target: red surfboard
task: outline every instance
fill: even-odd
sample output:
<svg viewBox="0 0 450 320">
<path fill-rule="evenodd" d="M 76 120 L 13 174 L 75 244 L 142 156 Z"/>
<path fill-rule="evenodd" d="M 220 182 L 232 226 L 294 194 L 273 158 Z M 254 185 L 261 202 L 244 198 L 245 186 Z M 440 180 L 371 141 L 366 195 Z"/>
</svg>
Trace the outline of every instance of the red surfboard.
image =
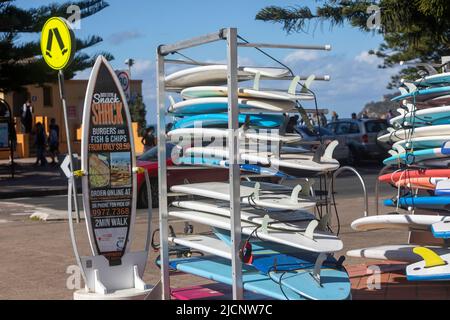
<svg viewBox="0 0 450 320">
<path fill-rule="evenodd" d="M 408 170 L 398 171 L 391 173 L 382 175 L 378 178 L 380 182 L 382 182 L 394 184 L 400 180 L 406 180 L 414 178 L 431 178 L 450 177 L 450 169 L 424 169 L 422 170 Z"/>
</svg>

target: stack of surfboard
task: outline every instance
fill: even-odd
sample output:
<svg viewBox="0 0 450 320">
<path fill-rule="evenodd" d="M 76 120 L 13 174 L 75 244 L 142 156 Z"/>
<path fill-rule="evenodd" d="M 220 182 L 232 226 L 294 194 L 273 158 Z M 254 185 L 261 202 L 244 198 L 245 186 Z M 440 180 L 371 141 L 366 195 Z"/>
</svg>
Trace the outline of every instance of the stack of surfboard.
<svg viewBox="0 0 450 320">
<path fill-rule="evenodd" d="M 276 299 L 300 300 L 307 299 L 348 299 L 350 295 L 350 282 L 341 260 L 336 260 L 332 255 L 343 248 L 342 240 L 326 230 L 326 219 L 319 221 L 312 212 L 317 204 L 311 194 L 312 180 L 305 179 L 294 188 L 276 184 L 253 182 L 241 182 L 240 190 L 241 208 L 241 231 L 244 239 L 249 238 L 242 244 L 240 253 L 243 264 L 243 284 L 245 289 Z M 282 129 L 287 118 L 281 113 L 288 113 L 296 110 L 296 100 L 313 99 L 309 93 L 296 93 L 297 77 L 287 92 L 259 89 L 259 77 L 272 78 L 287 76 L 285 69 L 240 67 L 238 71 L 239 80 L 254 80 L 253 88 L 239 88 L 239 121 L 242 127 L 237 133 L 240 144 L 240 158 L 245 161 L 240 170 L 261 174 L 270 174 L 286 177 L 311 176 L 337 169 L 340 165 L 332 157 L 336 142 L 323 149 L 316 156 L 299 153 L 280 154 L 260 147 L 274 144 L 287 144 L 300 141 L 300 136 L 268 132 L 264 129 Z M 168 136 L 180 152 L 177 159 L 172 159 L 177 164 L 228 168 L 228 114 L 227 71 L 226 66 L 195 67 L 166 76 L 166 85 L 170 88 L 177 88 L 184 100 L 169 106 L 169 112 L 178 118 Z M 171 259 L 170 264 L 172 268 L 227 284 L 232 284 L 230 228 L 231 224 L 229 184 L 222 182 L 210 182 L 171 186 L 170 190 L 179 197 L 171 203 L 169 216 L 210 226 L 214 236 L 196 235 L 169 238 L 170 244 L 199 251 L 207 255 L 185 258 Z M 312 76 L 304 86 L 309 86 Z"/>
<path fill-rule="evenodd" d="M 397 197 L 383 201 L 385 205 L 408 210 L 406 214 L 395 214 L 366 217 L 353 222 L 352 227 L 356 230 L 369 230 L 389 228 L 428 232 L 436 238 L 443 239 L 443 246 L 417 248 L 413 245 L 385 246 L 350 251 L 346 254 L 352 256 L 415 262 L 407 267 L 407 277 L 411 280 L 450 280 L 450 268 L 447 263 L 450 258 L 448 240 L 450 236 L 450 178 L 450 106 L 446 105 L 450 103 L 450 72 L 427 76 L 412 83 L 405 83 L 405 88 L 401 88 L 401 95 L 392 100 L 401 102 L 403 107 L 397 110 L 401 115 L 390 120 L 392 126 L 387 134 L 379 137 L 379 141 L 393 143 L 390 157 L 384 160 L 384 164 L 392 167 L 396 171 L 379 176 L 379 181 L 390 184 L 397 189 Z M 414 214 L 414 209 L 430 210 L 430 215 Z"/>
</svg>

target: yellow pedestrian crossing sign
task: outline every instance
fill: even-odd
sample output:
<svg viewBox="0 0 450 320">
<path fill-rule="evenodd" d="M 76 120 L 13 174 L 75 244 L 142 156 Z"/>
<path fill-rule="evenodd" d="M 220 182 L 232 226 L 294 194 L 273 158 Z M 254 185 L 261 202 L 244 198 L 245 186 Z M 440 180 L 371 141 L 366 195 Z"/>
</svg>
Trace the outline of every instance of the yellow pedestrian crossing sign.
<svg viewBox="0 0 450 320">
<path fill-rule="evenodd" d="M 45 61 L 52 69 L 59 70 L 63 69 L 70 64 L 76 49 L 75 46 L 75 37 L 73 31 L 70 26 L 68 21 L 66 19 L 58 17 L 52 17 L 46 21 L 41 34 L 41 51 Z"/>
</svg>

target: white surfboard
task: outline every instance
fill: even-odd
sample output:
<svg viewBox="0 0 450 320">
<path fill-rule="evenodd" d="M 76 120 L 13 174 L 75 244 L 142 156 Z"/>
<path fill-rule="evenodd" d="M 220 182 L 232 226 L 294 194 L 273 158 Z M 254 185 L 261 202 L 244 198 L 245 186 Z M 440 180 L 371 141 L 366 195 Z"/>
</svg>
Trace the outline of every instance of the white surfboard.
<svg viewBox="0 0 450 320">
<path fill-rule="evenodd" d="M 378 141 L 383 142 L 388 142 L 390 141 L 395 142 L 407 139 L 412 137 L 416 138 L 436 136 L 441 136 L 450 135 L 450 125 L 437 125 L 433 126 L 429 126 L 412 129 L 405 129 L 395 130 L 387 134 L 383 135 L 378 138 Z"/>
<path fill-rule="evenodd" d="M 297 222 L 302 222 L 314 220 L 315 216 L 311 213 L 307 211 L 296 211 L 262 210 L 243 205 L 241 208 L 241 220 L 244 221 L 259 224 L 266 224 L 273 227 L 289 230 L 300 230 L 305 227 L 303 223 L 299 226 Z M 200 211 L 219 215 L 227 217 L 230 217 L 230 213 L 229 202 L 222 202 L 215 200 L 207 200 L 205 201 L 175 201 L 171 203 L 172 206 L 195 211 Z"/>
<path fill-rule="evenodd" d="M 411 281 L 446 281 L 450 280 L 450 253 L 442 254 L 437 253 L 435 250 L 431 250 L 427 248 L 420 247 L 416 247 L 413 251 L 424 259 L 420 261 L 407 266 L 406 271 L 407 279 Z"/>
<path fill-rule="evenodd" d="M 271 241 L 300 249 L 315 252 L 335 252 L 340 250 L 344 247 L 342 241 L 332 234 L 328 232 L 308 229 L 303 232 L 291 232 L 281 231 L 268 227 L 266 232 L 258 231 L 258 239 Z M 181 219 L 195 222 L 226 230 L 230 230 L 231 223 L 230 218 L 214 214 L 196 211 L 182 210 L 169 210 L 169 216 Z M 251 235 L 259 225 L 243 221 L 241 222 L 242 234 Z M 312 224 L 311 220 L 309 223 L 304 223 L 307 225 Z M 317 226 L 317 221 L 316 221 L 315 225 Z"/>
<path fill-rule="evenodd" d="M 188 87 L 208 85 L 224 85 L 227 81 L 227 65 L 211 65 L 207 66 L 202 66 L 185 69 L 168 75 L 165 79 L 167 87 L 185 88 Z M 242 66 L 238 68 L 238 80 L 243 81 L 252 79 L 258 73 L 262 76 L 272 78 L 278 78 L 290 75 L 289 71 L 283 68 L 255 67 L 248 67 Z"/>
<path fill-rule="evenodd" d="M 308 93 L 303 93 L 293 94 L 286 91 L 277 90 L 273 89 L 266 89 L 256 90 L 253 88 L 238 88 L 238 96 L 243 98 L 264 99 L 279 100 L 286 101 L 309 100 L 313 100 L 314 98 L 312 94 Z M 228 97 L 228 86 L 200 86 L 198 87 L 190 87 L 185 89 L 181 91 L 181 96 L 185 99 L 193 99 L 209 97 Z"/>
<path fill-rule="evenodd" d="M 305 174 L 309 171 L 313 174 L 322 173 L 333 171 L 338 169 L 340 165 L 338 161 L 331 157 L 338 142 L 334 140 L 327 148 L 319 161 L 314 161 L 314 156 L 300 153 L 290 154 L 283 153 L 278 155 L 270 152 L 258 152 L 257 150 L 249 149 L 241 150 L 240 155 L 241 160 L 264 165 L 269 165 L 274 168 L 276 168 L 289 174 L 296 175 L 296 170 L 299 176 L 300 173 Z M 187 155 L 205 156 L 212 157 L 220 157 L 228 160 L 229 153 L 227 148 L 213 147 L 192 147 L 185 150 Z"/>
<path fill-rule="evenodd" d="M 285 143 L 287 144 L 296 143 L 302 140 L 301 136 L 297 134 L 288 134 L 280 135 L 278 129 L 261 129 L 257 130 L 251 129 L 247 130 L 239 129 L 236 133 L 241 140 L 248 139 L 258 141 L 267 141 Z M 167 135 L 172 142 L 179 142 L 180 138 L 187 139 L 191 138 L 198 139 L 209 139 L 213 138 L 218 139 L 227 139 L 229 135 L 229 129 L 201 128 L 183 128 L 181 129 L 177 129 L 170 131 Z"/>
<path fill-rule="evenodd" d="M 231 253 L 230 246 L 218 238 L 214 238 L 209 236 L 197 235 L 189 235 L 191 236 L 177 237 L 169 237 L 168 239 L 169 243 L 171 243 L 187 247 L 207 253 L 222 257 L 231 260 L 232 256 Z"/>
<path fill-rule="evenodd" d="M 401 124 L 410 125 L 418 125 L 422 126 L 442 119 L 450 119 L 450 106 L 441 106 L 439 107 L 416 110 L 407 111 L 403 109 L 398 109 L 399 112 L 401 112 L 401 115 L 393 118 L 389 121 L 393 125 L 403 125 Z"/>
<path fill-rule="evenodd" d="M 226 112 L 228 108 L 228 97 L 210 97 L 206 98 L 191 99 L 178 102 L 170 106 L 167 111 L 175 115 L 191 115 L 209 113 L 215 113 Z M 296 111 L 296 104 L 291 101 L 272 100 L 264 99 L 250 99 L 238 98 L 238 104 L 241 112 L 260 112 L 264 111 L 269 112 L 278 112 L 287 113 Z"/>
<path fill-rule="evenodd" d="M 417 262 L 421 260 L 420 256 L 414 253 L 413 254 L 413 249 L 418 245 L 405 244 L 401 245 L 385 245 L 351 250 L 347 251 L 346 255 L 350 257 L 371 259 L 382 260 L 388 260 L 406 262 Z M 440 254 L 450 253 L 450 249 L 436 246 L 426 246 Z"/>
<path fill-rule="evenodd" d="M 240 191 L 241 203 L 270 208 L 290 210 L 305 210 L 314 208 L 316 203 L 311 199 L 307 197 L 299 197 L 302 187 L 298 186 L 292 190 L 290 194 L 283 190 L 269 189 L 269 185 L 272 186 L 272 184 L 262 184 L 252 182 L 254 183 L 241 183 Z M 204 183 L 200 183 L 171 186 L 171 192 L 183 193 L 189 195 L 195 195 L 219 200 L 230 201 L 229 184 L 222 182 L 208 182 Z"/>
<path fill-rule="evenodd" d="M 432 224 L 443 221 L 450 221 L 450 217 L 430 215 L 406 214 L 392 214 L 388 215 L 379 215 L 360 218 L 352 222 L 351 227 L 355 230 L 360 231 L 364 231 L 386 229 L 397 229 L 415 231 L 430 231 Z"/>
</svg>

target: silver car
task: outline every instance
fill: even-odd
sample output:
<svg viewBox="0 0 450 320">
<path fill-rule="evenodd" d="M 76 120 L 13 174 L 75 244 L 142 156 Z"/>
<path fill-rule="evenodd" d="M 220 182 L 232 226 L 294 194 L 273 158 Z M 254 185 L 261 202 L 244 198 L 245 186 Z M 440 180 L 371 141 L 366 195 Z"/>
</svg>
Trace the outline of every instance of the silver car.
<svg viewBox="0 0 450 320">
<path fill-rule="evenodd" d="M 376 159 L 382 160 L 387 156 L 387 152 L 377 141 L 378 133 L 387 129 L 388 125 L 387 121 L 383 119 L 339 119 L 338 121 L 327 124 L 326 128 L 336 136 L 340 144 L 345 144 L 348 148 L 348 163 L 354 165 L 360 163 L 361 160 Z"/>
<path fill-rule="evenodd" d="M 323 127 L 314 126 L 314 133 L 305 126 L 296 126 L 295 131 L 302 137 L 302 141 L 298 145 L 304 148 L 307 148 L 312 151 L 317 147 L 317 144 L 308 144 L 310 143 L 319 142 L 321 138 L 323 142 L 328 141 L 338 140 L 339 144 L 334 151 L 333 158 L 337 160 L 341 163 L 347 161 L 348 156 L 349 152 L 347 144 L 341 142 L 341 138 L 337 136 L 327 129 Z"/>
</svg>

